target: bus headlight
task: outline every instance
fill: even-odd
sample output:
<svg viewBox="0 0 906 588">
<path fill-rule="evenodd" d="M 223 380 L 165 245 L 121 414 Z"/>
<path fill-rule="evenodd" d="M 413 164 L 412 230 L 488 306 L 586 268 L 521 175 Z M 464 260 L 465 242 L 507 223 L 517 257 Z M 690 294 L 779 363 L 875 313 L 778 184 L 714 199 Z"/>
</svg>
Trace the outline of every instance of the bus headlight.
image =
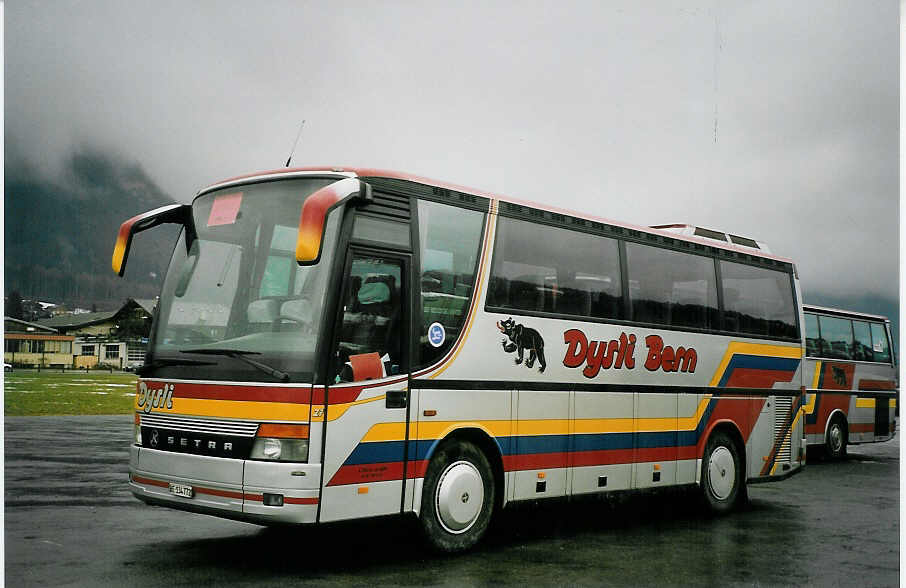
<svg viewBox="0 0 906 588">
<path fill-rule="evenodd" d="M 308 439 L 294 439 L 260 438 L 255 439 L 250 456 L 251 459 L 278 461 L 307 462 L 308 458 Z"/>
<path fill-rule="evenodd" d="M 263 423 L 259 426 L 250 455 L 250 459 L 290 462 L 306 462 L 308 458 L 309 440 L 309 425 Z"/>
<path fill-rule="evenodd" d="M 136 445 L 140 446 L 142 445 L 141 424 L 141 419 L 140 415 L 136 412 L 134 420 L 134 441 Z"/>
</svg>

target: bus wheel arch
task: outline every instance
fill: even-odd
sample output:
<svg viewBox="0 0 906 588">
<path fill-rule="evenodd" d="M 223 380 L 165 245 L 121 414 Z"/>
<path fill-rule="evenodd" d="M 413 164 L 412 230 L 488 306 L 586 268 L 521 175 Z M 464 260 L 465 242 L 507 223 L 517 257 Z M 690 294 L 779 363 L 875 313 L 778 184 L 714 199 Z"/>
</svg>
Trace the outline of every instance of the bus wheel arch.
<svg viewBox="0 0 906 588">
<path fill-rule="evenodd" d="M 833 460 L 841 459 L 846 455 L 848 442 L 848 422 L 845 414 L 841 410 L 837 409 L 830 414 L 827 424 L 824 447 L 826 455 Z"/>
<path fill-rule="evenodd" d="M 723 421 L 714 424 L 708 432 L 702 456 L 700 474 L 700 487 L 702 502 L 709 511 L 715 514 L 724 514 L 745 503 L 747 496 L 746 484 L 747 478 L 747 468 L 745 443 L 739 430 L 733 422 Z"/>
<path fill-rule="evenodd" d="M 489 433 L 482 429 L 473 427 L 464 427 L 453 430 L 441 439 L 434 443 L 425 458 L 429 464 L 443 444 L 461 441 L 470 442 L 480 449 L 486 456 L 490 464 L 494 479 L 495 491 L 495 510 L 502 508 L 505 502 L 505 473 L 501 449 L 499 445 Z"/>
<path fill-rule="evenodd" d="M 449 553 L 463 551 L 472 547 L 483 537 L 489 526 L 491 518 L 501 503 L 502 493 L 502 472 L 502 461 L 495 443 L 484 433 L 475 429 L 467 429 L 453 432 L 437 444 L 429 457 L 422 488 L 419 518 L 423 533 L 435 550 Z"/>
</svg>

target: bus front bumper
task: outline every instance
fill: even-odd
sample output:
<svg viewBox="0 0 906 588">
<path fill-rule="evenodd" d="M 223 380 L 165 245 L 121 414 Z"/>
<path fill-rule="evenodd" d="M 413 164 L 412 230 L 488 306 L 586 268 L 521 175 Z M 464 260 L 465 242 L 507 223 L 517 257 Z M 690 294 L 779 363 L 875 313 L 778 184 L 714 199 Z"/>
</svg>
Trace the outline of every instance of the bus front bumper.
<svg viewBox="0 0 906 588">
<path fill-rule="evenodd" d="M 320 474 L 320 465 L 316 464 L 266 462 L 201 456 L 156 450 L 132 445 L 130 449 L 130 489 L 135 497 L 147 503 L 261 524 L 302 523 L 313 523 L 317 520 Z"/>
</svg>

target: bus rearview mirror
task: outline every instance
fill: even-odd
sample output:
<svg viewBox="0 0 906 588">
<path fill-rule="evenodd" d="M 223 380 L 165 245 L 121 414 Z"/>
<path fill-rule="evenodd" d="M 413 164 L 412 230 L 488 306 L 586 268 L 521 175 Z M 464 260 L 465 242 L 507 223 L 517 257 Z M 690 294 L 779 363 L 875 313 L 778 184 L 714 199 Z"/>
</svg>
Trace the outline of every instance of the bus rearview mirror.
<svg viewBox="0 0 906 588">
<path fill-rule="evenodd" d="M 296 260 L 299 265 L 316 265 L 320 259 L 327 216 L 333 209 L 346 204 L 366 204 L 372 201 L 372 191 L 371 186 L 354 178 L 346 178 L 324 187 L 310 195 L 303 203 L 299 224 L 296 249 Z"/>
<path fill-rule="evenodd" d="M 186 227 L 186 244 L 188 248 L 194 240 L 194 231 L 192 221 L 192 212 L 191 205 L 185 204 L 174 204 L 161 207 L 135 216 L 125 221 L 120 227 L 112 256 L 112 268 L 119 276 L 123 276 L 128 256 L 134 235 L 162 224 L 171 223 L 180 224 Z"/>
</svg>

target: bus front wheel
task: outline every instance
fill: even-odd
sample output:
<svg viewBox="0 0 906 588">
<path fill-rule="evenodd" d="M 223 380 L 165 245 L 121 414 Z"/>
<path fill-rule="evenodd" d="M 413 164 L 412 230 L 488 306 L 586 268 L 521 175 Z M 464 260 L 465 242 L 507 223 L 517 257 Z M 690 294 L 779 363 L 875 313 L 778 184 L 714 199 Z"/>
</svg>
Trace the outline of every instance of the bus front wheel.
<svg viewBox="0 0 906 588">
<path fill-rule="evenodd" d="M 825 446 L 826 452 L 828 457 L 835 460 L 843 458 L 846 454 L 847 448 L 847 429 L 843 418 L 838 415 L 833 419 L 828 428 Z"/>
<path fill-rule="evenodd" d="M 729 435 L 722 431 L 715 431 L 707 442 L 702 462 L 701 481 L 701 489 L 705 505 L 712 513 L 721 514 L 731 511 L 745 494 L 745 473 L 737 445 Z"/>
<path fill-rule="evenodd" d="M 432 547 L 439 551 L 450 553 L 468 549 L 477 543 L 485 533 L 489 525 L 495 501 L 495 486 L 489 461 L 483 452 L 471 443 L 464 441 L 455 441 L 442 446 L 431 460 L 425 476 L 421 502 L 420 519 L 422 528 Z"/>
</svg>

